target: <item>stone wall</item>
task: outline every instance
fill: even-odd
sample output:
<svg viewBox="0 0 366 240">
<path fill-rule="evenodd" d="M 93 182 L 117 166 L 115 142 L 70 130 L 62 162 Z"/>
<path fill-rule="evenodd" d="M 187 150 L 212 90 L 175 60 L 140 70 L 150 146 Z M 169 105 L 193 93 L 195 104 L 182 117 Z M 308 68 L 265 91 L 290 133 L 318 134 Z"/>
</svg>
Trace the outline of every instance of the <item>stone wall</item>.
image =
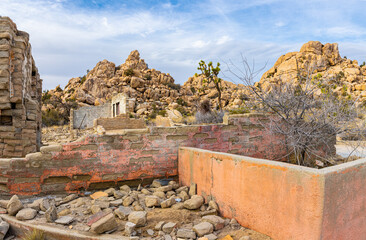
<svg viewBox="0 0 366 240">
<path fill-rule="evenodd" d="M 42 147 L 41 152 L 29 154 L 24 158 L 0 159 L 0 191 L 4 194 L 14 194 L 29 195 L 64 191 L 71 192 L 76 192 L 80 190 L 102 188 L 118 185 L 127 180 L 136 180 L 140 182 L 145 179 L 168 176 L 176 176 L 178 172 L 178 146 L 186 146 L 270 159 L 278 159 L 285 151 L 280 143 L 278 136 L 271 135 L 258 121 L 265 121 L 265 116 L 251 114 L 229 116 L 225 119 L 224 124 L 168 127 L 153 127 L 144 129 L 126 130 L 123 134 L 113 135 L 90 135 L 79 141 L 55 146 Z"/>
<path fill-rule="evenodd" d="M 104 130 L 108 131 L 111 130 L 132 129 L 137 129 L 146 128 L 146 124 L 144 120 L 145 119 L 140 119 L 130 118 L 129 116 L 121 114 L 121 115 L 111 118 L 99 118 L 95 120 L 94 121 L 94 128 L 97 128 L 98 126 L 102 126 Z"/>
<path fill-rule="evenodd" d="M 106 117 L 110 117 L 111 115 L 111 105 L 110 103 L 106 103 L 106 104 L 98 106 L 88 106 L 82 107 L 76 110 L 71 109 L 70 116 L 70 125 L 71 129 L 78 129 L 93 128 L 93 121 L 98 118 Z"/>
<path fill-rule="evenodd" d="M 23 157 L 28 153 L 35 152 L 39 149 L 41 141 L 41 105 L 42 83 L 37 69 L 31 53 L 31 46 L 29 42 L 29 35 L 23 31 L 18 31 L 16 25 L 7 17 L 0 17 L 0 157 Z"/>
</svg>

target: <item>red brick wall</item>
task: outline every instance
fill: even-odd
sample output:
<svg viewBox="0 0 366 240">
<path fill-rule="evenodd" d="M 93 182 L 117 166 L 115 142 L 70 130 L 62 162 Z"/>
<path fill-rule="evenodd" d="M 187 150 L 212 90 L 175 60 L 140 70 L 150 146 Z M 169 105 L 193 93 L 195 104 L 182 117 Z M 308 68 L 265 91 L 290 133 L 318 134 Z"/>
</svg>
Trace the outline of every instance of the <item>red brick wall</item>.
<svg viewBox="0 0 366 240">
<path fill-rule="evenodd" d="M 129 180 L 135 180 L 134 184 L 138 184 L 143 180 L 160 177 L 178 175 L 178 150 L 179 146 L 193 147 L 269 159 L 278 159 L 284 152 L 277 137 L 266 131 L 258 121 L 266 120 L 263 116 L 250 114 L 231 116 L 224 124 L 197 126 L 161 127 L 153 127 L 145 131 L 137 130 L 132 130 L 124 135 L 90 135 L 79 142 L 68 143 L 61 146 L 42 147 L 41 153 L 28 154 L 25 158 L 7 160 L 2 164 L 0 163 L 0 188 L 1 194 L 13 194 L 28 195 L 66 191 L 71 192 L 115 186 Z"/>
</svg>

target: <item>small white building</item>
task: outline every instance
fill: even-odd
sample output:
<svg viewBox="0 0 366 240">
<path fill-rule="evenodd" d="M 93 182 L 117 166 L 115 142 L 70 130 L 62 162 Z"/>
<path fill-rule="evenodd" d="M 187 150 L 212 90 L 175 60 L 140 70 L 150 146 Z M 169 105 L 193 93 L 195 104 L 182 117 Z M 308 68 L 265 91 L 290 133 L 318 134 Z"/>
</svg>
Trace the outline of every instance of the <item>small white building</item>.
<svg viewBox="0 0 366 240">
<path fill-rule="evenodd" d="M 127 112 L 127 95 L 123 93 L 119 93 L 119 94 L 113 96 L 111 102 L 111 117 L 116 117 L 122 114 L 126 114 Z"/>
</svg>

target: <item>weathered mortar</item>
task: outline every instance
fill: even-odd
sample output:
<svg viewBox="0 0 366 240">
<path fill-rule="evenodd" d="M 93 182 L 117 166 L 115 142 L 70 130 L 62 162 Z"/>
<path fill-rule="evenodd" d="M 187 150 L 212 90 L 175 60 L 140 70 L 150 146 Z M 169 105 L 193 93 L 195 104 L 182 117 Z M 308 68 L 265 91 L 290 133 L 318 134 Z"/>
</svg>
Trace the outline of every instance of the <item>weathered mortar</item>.
<svg viewBox="0 0 366 240">
<path fill-rule="evenodd" d="M 278 136 L 273 136 L 259 124 L 257 115 L 246 114 L 237 116 L 230 116 L 224 124 L 197 126 L 159 127 L 153 127 L 148 130 L 126 130 L 124 134 L 114 135 L 89 135 L 79 142 L 68 143 L 58 147 L 41 147 L 41 153 L 28 154 L 25 158 L 11 159 L 9 165 L 8 160 L 4 159 L 4 167 L 0 167 L 0 176 L 5 179 L 0 185 L 0 190 L 5 194 L 18 194 L 27 195 L 63 191 L 74 192 L 84 189 L 113 186 L 127 180 L 146 179 L 155 177 L 174 176 L 178 174 L 178 163 L 177 159 L 179 146 L 186 146 L 250 156 L 271 159 L 278 159 L 285 151 L 282 147 Z M 252 128 L 244 131 L 242 126 L 248 123 L 252 124 Z M 234 137 L 238 141 L 231 141 Z M 24 179 L 30 180 L 24 183 Z M 18 182 L 21 177 L 22 183 Z"/>
<path fill-rule="evenodd" d="M 7 17 L 0 17 L 0 157 L 22 157 L 31 152 L 38 151 L 41 143 L 41 105 L 42 83 L 31 53 L 31 46 L 29 42 L 29 35 L 23 31 L 18 31 L 16 25 Z"/>
</svg>

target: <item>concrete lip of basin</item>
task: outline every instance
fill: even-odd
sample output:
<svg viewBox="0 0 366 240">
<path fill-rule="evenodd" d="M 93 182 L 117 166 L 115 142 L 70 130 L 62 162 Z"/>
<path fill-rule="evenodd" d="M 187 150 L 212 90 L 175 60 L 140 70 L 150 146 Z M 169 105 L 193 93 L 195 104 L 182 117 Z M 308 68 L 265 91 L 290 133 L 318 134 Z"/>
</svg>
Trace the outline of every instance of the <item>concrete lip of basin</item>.
<svg viewBox="0 0 366 240">
<path fill-rule="evenodd" d="M 59 227 L 47 225 L 42 224 L 42 225 L 34 223 L 21 221 L 17 220 L 15 217 L 4 214 L 0 214 L 0 217 L 5 221 L 9 223 L 11 233 L 17 236 L 21 236 L 29 232 L 34 230 L 38 230 L 43 232 L 47 240 L 113 240 L 117 239 L 124 240 L 129 240 L 130 238 L 125 236 L 109 234 L 102 235 L 98 235 L 91 233 L 87 232 L 83 232 L 71 229 L 66 229 Z"/>
</svg>

